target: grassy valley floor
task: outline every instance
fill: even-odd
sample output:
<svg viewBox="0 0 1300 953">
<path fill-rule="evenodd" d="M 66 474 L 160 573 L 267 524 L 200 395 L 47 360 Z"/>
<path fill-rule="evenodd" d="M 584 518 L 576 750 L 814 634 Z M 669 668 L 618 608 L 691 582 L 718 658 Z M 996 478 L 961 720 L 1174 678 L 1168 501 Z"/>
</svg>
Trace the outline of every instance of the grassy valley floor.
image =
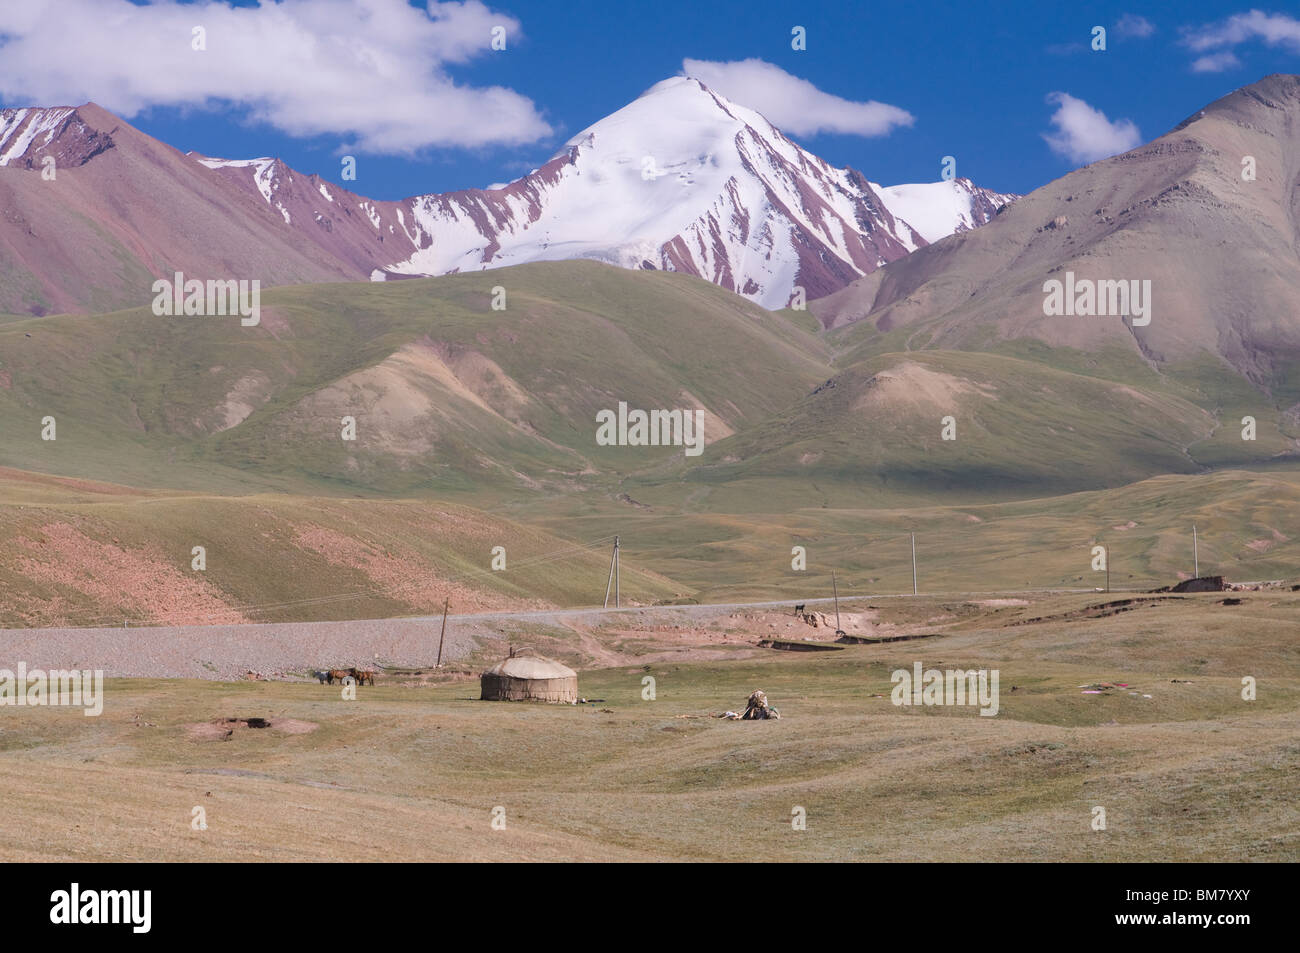
<svg viewBox="0 0 1300 953">
<path fill-rule="evenodd" d="M 831 633 L 772 610 L 717 614 L 691 624 L 679 615 L 533 628 L 532 644 L 580 668 L 579 693 L 602 701 L 578 706 L 478 702 L 477 666 L 501 648 L 492 644 L 433 679 L 389 672 L 351 701 L 317 683 L 111 679 L 102 717 L 60 707 L 0 709 L 0 797 L 5 805 L 4 860 L 591 860 L 1300 860 L 1300 640 L 1295 623 L 1300 593 L 1276 590 L 1237 594 L 1241 605 L 1222 605 L 1223 594 L 1146 600 L 1125 610 L 1118 595 L 852 601 L 841 610 L 859 635 L 933 634 L 930 638 L 803 653 L 759 648 L 760 638 L 829 640 Z M 892 670 L 928 667 L 998 669 L 999 713 L 985 718 L 973 707 L 901 707 L 890 703 Z M 780 721 L 736 722 L 717 719 L 760 687 L 783 714 Z M 226 718 L 269 718 L 270 728 L 231 727 Z M 1257 700 L 1241 699 L 1243 675 L 1258 679 Z M 1094 807 L 1105 807 L 1106 830 L 1092 830 Z M 191 829 L 194 807 L 203 807 L 208 829 Z M 791 827 L 795 808 L 806 810 L 807 830 Z M 490 825 L 496 807 L 505 809 L 506 830 Z M 654 700 L 642 698 L 645 677 L 654 677 Z"/>
</svg>

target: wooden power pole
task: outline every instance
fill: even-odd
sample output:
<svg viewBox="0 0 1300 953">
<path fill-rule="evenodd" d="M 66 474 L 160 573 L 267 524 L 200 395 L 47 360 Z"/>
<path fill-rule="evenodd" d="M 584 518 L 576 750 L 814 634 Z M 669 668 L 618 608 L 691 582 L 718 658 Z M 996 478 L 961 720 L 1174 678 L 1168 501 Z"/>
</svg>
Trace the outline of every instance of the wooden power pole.
<svg viewBox="0 0 1300 953">
<path fill-rule="evenodd" d="M 841 629 L 836 578 L 834 571 L 833 570 L 832 577 L 837 629 L 837 634 L 841 633 Z"/>
<path fill-rule="evenodd" d="M 914 532 L 911 536 L 912 561 L 913 577 L 913 594 L 918 595 L 917 580 L 916 551 L 915 548 L 915 535 Z"/>
<path fill-rule="evenodd" d="M 1197 532 L 1195 524 L 1193 524 L 1194 560 L 1194 577 L 1199 579 L 1199 567 L 1198 544 Z"/>
<path fill-rule="evenodd" d="M 615 535 L 609 575 L 603 608 L 608 608 L 608 600 L 611 586 L 613 584 L 616 601 L 616 608 L 619 608 L 619 559 L 620 537 Z"/>
<path fill-rule="evenodd" d="M 445 635 L 446 623 L 449 606 L 449 596 L 445 601 L 437 658 L 436 667 L 440 667 L 441 663 L 441 658 L 443 651 L 443 643 Z"/>
</svg>

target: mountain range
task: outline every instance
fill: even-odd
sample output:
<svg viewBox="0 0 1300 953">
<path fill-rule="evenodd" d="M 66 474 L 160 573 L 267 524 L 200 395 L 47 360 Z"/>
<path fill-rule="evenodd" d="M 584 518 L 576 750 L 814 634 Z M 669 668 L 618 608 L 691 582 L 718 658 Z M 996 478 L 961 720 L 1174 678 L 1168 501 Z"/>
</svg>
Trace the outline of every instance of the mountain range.
<svg viewBox="0 0 1300 953">
<path fill-rule="evenodd" d="M 233 159 L 181 153 L 95 105 L 0 110 L 0 311 L 15 314 L 110 310 L 146 302 L 152 280 L 179 272 L 202 278 L 259 278 L 265 286 L 328 281 L 434 276 L 537 261 L 586 258 L 635 269 L 665 270 L 699 276 L 772 309 L 823 296 L 949 234 L 979 227 L 1015 198 L 960 179 L 886 188 L 870 182 L 856 170 L 835 168 L 798 146 L 758 113 L 722 98 L 697 80 L 679 77 L 659 83 L 629 105 L 582 131 L 539 168 L 509 184 L 389 201 L 370 199 L 313 175 L 303 175 L 275 158 Z M 53 158 L 53 180 L 41 174 Z"/>
<path fill-rule="evenodd" d="M 1291 485 L 1300 443 L 1300 76 L 1270 76 L 1208 105 L 1153 142 L 1074 171 L 982 217 L 968 217 L 958 182 L 886 189 L 826 166 L 692 81 L 663 83 L 606 124 L 584 131 L 544 167 L 508 186 L 398 202 L 373 202 L 273 161 L 186 156 L 94 107 L 4 114 L 0 137 L 6 319 L 0 321 L 0 465 L 21 491 L 0 512 L 0 585 L 29 599 L 29 619 L 54 597 L 91 612 L 106 603 L 91 560 L 75 576 L 59 567 L 88 538 L 107 561 L 144 547 L 159 564 L 218 531 L 255 566 L 232 600 L 291 598 L 294 579 L 258 588 L 295 544 L 270 501 L 293 495 L 296 524 L 324 498 L 358 497 L 339 527 L 358 531 L 376 498 L 448 501 L 565 537 L 657 534 L 664 577 L 737 580 L 797 544 L 838 546 L 866 572 L 876 559 L 844 525 L 905 535 L 916 522 L 967 538 L 980 557 L 1054 560 L 1053 579 L 1080 581 L 1073 561 L 1101 535 L 1123 534 L 1127 567 L 1163 572 L 1180 563 L 1180 526 L 1194 518 L 1225 564 L 1255 580 L 1290 572 L 1299 535 Z M 632 192 L 643 187 L 682 197 L 680 221 L 650 217 L 710 263 L 705 235 L 749 209 L 749 238 L 782 230 L 828 240 L 816 263 L 899 256 L 857 275 L 844 263 L 835 291 L 815 296 L 812 264 L 723 241 L 726 262 L 750 261 L 730 278 L 631 256 Z M 257 325 L 228 317 L 156 316 L 148 306 L 151 280 L 170 271 L 267 276 Z M 603 446 L 595 438 L 599 413 L 621 406 L 699 411 L 705 452 L 687 457 L 680 446 Z M 1149 282 L 1150 323 L 1125 314 L 1052 313 L 1046 288 L 1067 280 Z M 701 110 L 697 138 L 637 157 L 667 133 L 642 134 L 637 111 L 676 98 Z M 809 282 L 809 310 L 762 306 L 779 278 Z M 588 193 L 608 203 L 619 229 L 573 224 Z M 564 233 L 576 260 L 515 261 L 561 250 L 529 243 Z M 679 164 L 704 140 L 721 166 Z M 646 598 L 687 591 L 646 579 Z M 479 261 L 490 223 L 498 237 L 490 262 Z M 80 500 L 143 495 L 122 508 Z M 876 223 L 846 244 L 846 221 Z M 754 279 L 749 295 L 732 293 L 737 273 Z M 509 287 L 508 307 L 492 307 L 497 284 Z M 725 203 L 699 206 L 722 180 Z M 781 527 L 820 525 L 816 539 Z M 72 313 L 31 316 L 35 304 Z"/>
<path fill-rule="evenodd" d="M 29 242 L 47 249 L 74 235 L 65 271 L 48 273 L 49 288 L 74 296 L 134 273 L 148 292 L 147 259 L 201 274 L 198 265 L 277 276 L 283 287 L 266 292 L 260 326 L 158 318 L 142 303 L 108 319 L 74 315 L 0 324 L 0 428 L 8 464 L 158 485 L 158 459 L 174 485 L 334 487 L 399 494 L 544 487 L 559 493 L 633 479 L 638 487 L 812 485 L 818 492 L 1010 495 L 1114 486 L 1158 474 L 1292 459 L 1300 407 L 1300 244 L 1299 77 L 1274 76 L 1220 99 L 1150 144 L 1082 168 L 1015 201 L 986 223 L 932 242 L 885 207 L 883 195 L 905 205 L 916 196 L 877 188 L 831 169 L 690 79 L 669 81 L 575 139 L 555 160 L 509 187 L 398 203 L 373 203 L 269 161 L 240 162 L 178 153 L 92 107 L 8 118 L 0 140 L 0 183 L 45 206 Z M 688 147 L 640 130 L 648 112 L 682 115 L 692 106 L 712 154 L 750 163 L 764 154 L 824 225 L 875 208 L 888 228 L 857 232 L 856 253 L 901 256 L 811 302 L 809 311 L 773 311 L 680 269 L 610 267 L 592 260 L 509 263 L 549 214 L 593 190 L 621 212 L 613 195 L 629 188 L 744 197 L 737 169 L 676 166 Z M 465 229 L 494 194 L 500 212 L 529 194 L 537 201 L 535 226 L 496 244 L 499 267 L 410 281 L 353 281 L 371 253 L 392 248 L 389 277 L 462 266 L 432 234 L 434 208 Z M 685 459 L 680 449 L 596 446 L 595 414 L 619 406 L 697 409 L 706 415 L 704 455 Z M 1083 279 L 1149 281 L 1153 305 L 1149 325 L 1122 315 L 1048 315 L 1044 286 L 1073 272 Z M 27 421 L 40 409 L 81 430 L 80 441 L 43 442 Z M 583 226 L 555 222 L 587 240 L 583 260 L 605 245 L 596 219 Z M 633 158 L 659 141 L 653 168 L 671 173 L 645 180 Z M 770 217 L 749 236 L 777 228 L 771 196 L 740 203 Z M 15 277 L 11 258 L 3 293 L 29 292 L 37 272 Z M 355 415 L 361 435 L 354 444 L 337 441 L 337 419 Z M 84 163 L 42 179 L 43 155 Z M 513 289 L 507 311 L 490 305 L 498 282 Z M 785 280 L 808 280 L 811 272 L 790 257 Z M 708 218 L 682 226 L 699 249 Z M 959 439 L 940 440 L 939 421 L 956 420 Z M 704 117 L 735 123 L 724 135 Z M 1256 439 L 1240 438 L 1247 415 Z M 1243 179 L 1247 155 L 1257 175 Z"/>
</svg>

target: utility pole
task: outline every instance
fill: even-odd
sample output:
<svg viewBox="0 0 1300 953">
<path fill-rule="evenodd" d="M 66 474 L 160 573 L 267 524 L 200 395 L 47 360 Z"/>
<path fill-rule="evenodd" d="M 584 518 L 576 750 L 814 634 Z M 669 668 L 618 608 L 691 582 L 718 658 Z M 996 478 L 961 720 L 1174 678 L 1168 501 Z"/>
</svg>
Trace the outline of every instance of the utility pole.
<svg viewBox="0 0 1300 953">
<path fill-rule="evenodd" d="M 608 608 L 608 599 L 610 592 L 611 585 L 615 586 L 616 605 L 617 609 L 619 601 L 619 594 L 616 581 L 616 575 L 618 568 L 618 561 L 620 538 L 616 534 L 612 553 L 610 569 L 604 603 L 604 608 Z"/>
<path fill-rule="evenodd" d="M 841 630 L 840 617 L 838 601 L 838 597 L 836 577 L 834 571 L 832 572 L 833 590 L 834 597 L 837 629 L 838 634 Z"/>
<path fill-rule="evenodd" d="M 1110 569 L 1111 559 L 1109 551 L 1109 545 L 1105 543 L 1104 548 L 1106 568 L 1106 591 L 1108 594 L 1111 590 L 1110 583 Z"/>
<path fill-rule="evenodd" d="M 918 595 L 917 582 L 916 551 L 915 548 L 915 535 L 913 532 L 911 536 L 912 562 L 913 576 L 913 594 Z"/>
<path fill-rule="evenodd" d="M 1199 565 L 1197 532 L 1195 524 L 1193 524 L 1194 558 L 1194 578 L 1199 578 Z"/>
<path fill-rule="evenodd" d="M 620 549 L 620 539 L 616 535 L 614 552 L 615 562 L 615 589 L 616 609 L 621 607 L 620 594 L 620 582 L 621 572 Z"/>
<path fill-rule="evenodd" d="M 441 663 L 441 658 L 443 650 L 443 642 L 445 635 L 446 622 L 449 606 L 449 597 L 447 597 L 444 606 L 444 611 L 440 636 L 436 667 L 440 667 Z"/>
</svg>

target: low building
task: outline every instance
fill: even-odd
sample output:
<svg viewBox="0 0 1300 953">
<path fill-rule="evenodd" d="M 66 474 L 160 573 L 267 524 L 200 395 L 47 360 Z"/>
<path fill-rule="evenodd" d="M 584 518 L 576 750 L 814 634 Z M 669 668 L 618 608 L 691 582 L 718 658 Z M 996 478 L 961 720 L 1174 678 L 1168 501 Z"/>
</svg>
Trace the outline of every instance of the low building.
<svg viewBox="0 0 1300 953">
<path fill-rule="evenodd" d="M 513 651 L 511 655 L 481 675 L 481 699 L 519 701 L 531 700 L 574 704 L 578 701 L 577 684 L 577 673 L 556 661 L 538 655 L 530 650 L 525 649 L 517 652 Z"/>
</svg>

